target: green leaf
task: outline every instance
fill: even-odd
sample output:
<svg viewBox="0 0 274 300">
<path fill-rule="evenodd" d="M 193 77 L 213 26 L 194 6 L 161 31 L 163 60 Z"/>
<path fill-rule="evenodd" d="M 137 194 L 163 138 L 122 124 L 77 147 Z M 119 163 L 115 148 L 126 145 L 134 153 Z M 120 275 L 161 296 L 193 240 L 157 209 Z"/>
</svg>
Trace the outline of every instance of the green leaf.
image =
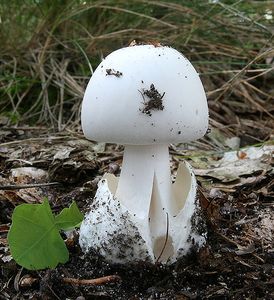
<svg viewBox="0 0 274 300">
<path fill-rule="evenodd" d="M 55 218 L 53 215 L 47 199 L 46 198 L 42 204 L 23 204 L 16 207 L 12 216 L 12 224 L 8 234 L 8 242 L 12 256 L 18 264 L 28 269 L 35 270 L 33 269 L 55 268 L 58 263 L 64 263 L 69 259 L 69 254 L 65 244 L 59 233 L 58 228 L 55 223 Z"/>
<path fill-rule="evenodd" d="M 62 210 L 60 214 L 55 217 L 55 223 L 58 229 L 63 230 L 69 230 L 75 227 L 81 226 L 80 225 L 83 219 L 83 216 L 76 204 L 75 201 L 73 201 L 69 208 L 65 208 Z"/>
</svg>

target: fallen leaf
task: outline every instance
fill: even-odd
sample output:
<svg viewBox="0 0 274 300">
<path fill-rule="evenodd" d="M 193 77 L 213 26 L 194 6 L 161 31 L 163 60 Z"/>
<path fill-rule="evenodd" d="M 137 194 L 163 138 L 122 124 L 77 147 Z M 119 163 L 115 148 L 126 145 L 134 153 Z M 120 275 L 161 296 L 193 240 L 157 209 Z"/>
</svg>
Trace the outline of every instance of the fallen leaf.
<svg viewBox="0 0 274 300">
<path fill-rule="evenodd" d="M 255 251 L 255 247 L 253 243 L 249 244 L 248 246 L 244 246 L 238 245 L 237 244 L 238 250 L 237 250 L 234 252 L 238 255 L 244 255 L 252 253 Z"/>
<path fill-rule="evenodd" d="M 202 176 L 211 177 L 219 180 L 226 183 L 231 182 L 237 180 L 242 176 L 251 175 L 260 172 L 264 171 L 266 172 L 272 169 L 271 164 L 267 161 L 265 161 L 265 156 L 269 156 L 271 159 L 274 149 L 274 145 L 266 145 L 262 147 L 250 147 L 241 151 L 246 154 L 245 155 L 244 159 L 242 155 L 240 158 L 237 151 L 231 151 L 224 154 L 223 158 L 215 162 L 211 160 L 208 167 L 203 169 L 197 168 L 195 170 L 195 174 L 198 176 Z"/>
</svg>

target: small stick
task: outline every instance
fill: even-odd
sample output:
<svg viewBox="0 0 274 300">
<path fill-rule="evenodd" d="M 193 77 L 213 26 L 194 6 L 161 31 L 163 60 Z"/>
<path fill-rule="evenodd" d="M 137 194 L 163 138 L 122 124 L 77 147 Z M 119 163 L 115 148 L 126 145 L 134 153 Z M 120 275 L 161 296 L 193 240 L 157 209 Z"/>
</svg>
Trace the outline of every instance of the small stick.
<svg viewBox="0 0 274 300">
<path fill-rule="evenodd" d="M 49 183 L 32 184 L 16 185 L 6 185 L 0 186 L 0 190 L 14 190 L 21 189 L 32 188 L 41 187 L 54 186 L 62 184 L 58 182 L 51 182 Z"/>
<path fill-rule="evenodd" d="M 39 141 L 43 142 L 47 140 L 62 140 L 71 138 L 68 136 L 47 136 L 45 137 L 30 138 L 26 139 L 18 140 L 2 143 L 1 142 L 0 147 L 2 147 L 6 146 L 19 144 L 24 143 L 39 142 Z"/>
<path fill-rule="evenodd" d="M 63 282 L 68 283 L 75 285 L 102 285 L 107 283 L 121 281 L 121 277 L 117 275 L 108 275 L 110 276 L 99 277 L 101 278 L 89 279 L 85 279 L 67 278 L 62 278 Z"/>
<path fill-rule="evenodd" d="M 3 126 L 5 127 L 0 127 L 4 130 L 21 130 L 25 131 L 30 130 L 45 130 L 45 128 L 48 132 L 49 128 L 41 126 L 42 127 L 27 127 L 29 126 L 22 127 L 24 126 L 18 127 L 9 127 Z"/>
<path fill-rule="evenodd" d="M 161 252 L 156 260 L 156 263 L 158 263 L 160 258 L 161 258 L 162 255 L 166 247 L 168 239 L 169 229 L 169 217 L 168 213 L 166 213 L 167 219 L 167 226 L 165 240 L 163 247 L 161 251 Z"/>
</svg>

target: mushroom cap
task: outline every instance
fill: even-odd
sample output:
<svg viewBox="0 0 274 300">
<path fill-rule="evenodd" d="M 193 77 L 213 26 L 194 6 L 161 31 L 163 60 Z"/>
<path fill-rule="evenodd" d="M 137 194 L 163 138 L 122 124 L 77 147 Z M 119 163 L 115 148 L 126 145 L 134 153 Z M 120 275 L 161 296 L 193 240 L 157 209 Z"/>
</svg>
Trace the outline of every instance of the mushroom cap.
<svg viewBox="0 0 274 300">
<path fill-rule="evenodd" d="M 161 144 L 187 142 L 198 139 L 204 135 L 208 127 L 208 109 L 206 95 L 201 81 L 198 74 L 188 59 L 175 49 L 165 46 L 139 45 L 124 48 L 114 51 L 103 60 L 92 75 L 85 92 L 82 107 L 81 119 L 84 135 L 89 139 L 101 142 L 138 145 Z"/>
</svg>

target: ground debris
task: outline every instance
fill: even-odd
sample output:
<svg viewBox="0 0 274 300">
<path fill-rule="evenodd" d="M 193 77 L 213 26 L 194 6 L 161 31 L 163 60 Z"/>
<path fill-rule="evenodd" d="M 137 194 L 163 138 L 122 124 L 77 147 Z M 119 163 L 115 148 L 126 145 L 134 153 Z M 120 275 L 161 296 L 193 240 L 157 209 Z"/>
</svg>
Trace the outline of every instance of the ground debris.
<svg viewBox="0 0 274 300">
<path fill-rule="evenodd" d="M 57 212 L 75 200 L 82 211 L 87 211 L 91 204 L 96 188 L 96 183 L 107 170 L 119 174 L 122 157 L 121 147 L 91 143 L 80 137 L 56 139 L 47 137 L 43 140 L 6 145 L 0 157 L 0 162 L 3 167 L 1 174 L 1 184 L 23 184 L 59 181 L 61 185 L 57 186 L 15 190 L 13 195 L 0 194 L 0 265 L 1 269 L 0 298 L 7 299 L 14 297 L 44 299 L 65 299 L 69 294 L 71 298 L 134 299 L 256 299 L 273 299 L 274 258 L 273 245 L 273 224 L 274 220 L 273 209 L 273 173 L 270 167 L 272 162 L 269 158 L 269 154 L 255 158 L 264 164 L 258 172 L 245 172 L 238 174 L 236 170 L 237 179 L 233 182 L 214 177 L 200 174 L 200 201 L 205 212 L 208 229 L 208 244 L 198 253 L 193 253 L 171 266 L 143 264 L 133 265 L 112 265 L 104 261 L 97 253 L 91 252 L 87 255 L 83 254 L 77 242 L 77 232 L 69 244 L 70 260 L 64 265 L 60 265 L 55 270 L 41 271 L 33 271 L 21 270 L 10 257 L 6 238 L 14 206 L 23 202 L 40 202 L 46 195 L 50 200 L 53 211 Z M 220 168 L 225 162 L 225 157 L 231 157 L 226 162 L 238 167 L 236 161 L 252 161 L 246 150 L 247 155 L 235 156 L 235 153 L 210 157 L 200 154 L 186 157 L 196 167 L 196 171 L 209 169 Z M 99 278 L 110 275 L 121 276 L 121 281 L 108 283 L 103 286 L 77 286 L 64 283 L 62 278 L 73 278 L 81 280 L 89 278 Z M 176 166 L 182 157 L 180 148 L 174 146 L 172 168 L 176 172 Z M 18 274 L 15 287 L 9 278 L 14 278 Z"/>
<path fill-rule="evenodd" d="M 273 145 L 265 145 L 261 147 L 249 147 L 242 149 L 239 151 L 231 151 L 225 152 L 221 159 L 214 160 L 210 157 L 205 158 L 207 161 L 206 165 L 203 159 L 200 165 L 200 160 L 196 158 L 194 162 L 194 167 L 196 164 L 197 168 L 195 174 L 199 176 L 205 176 L 214 178 L 219 180 L 222 182 L 232 182 L 239 179 L 243 176 L 249 176 L 253 174 L 270 171 L 272 170 L 273 159 L 274 147 Z M 202 168 L 205 164 L 207 168 Z"/>
</svg>

